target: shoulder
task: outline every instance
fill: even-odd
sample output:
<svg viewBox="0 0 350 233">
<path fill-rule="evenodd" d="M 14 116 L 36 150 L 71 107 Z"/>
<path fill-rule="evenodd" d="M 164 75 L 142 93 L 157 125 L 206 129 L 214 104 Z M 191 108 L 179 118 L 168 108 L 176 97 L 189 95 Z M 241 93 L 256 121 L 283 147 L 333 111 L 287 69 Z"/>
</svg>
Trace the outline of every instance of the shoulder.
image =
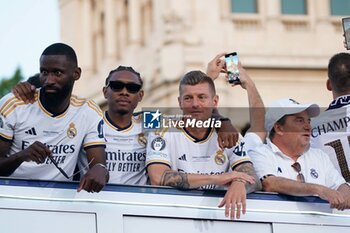
<svg viewBox="0 0 350 233">
<path fill-rule="evenodd" d="M 264 158 L 273 156 L 274 154 L 274 153 L 270 147 L 266 144 L 261 144 L 252 149 L 248 151 L 249 156 L 253 157 L 256 156 L 263 156 Z"/>
<path fill-rule="evenodd" d="M 311 147 L 307 150 L 307 156 L 315 158 L 317 160 L 323 159 L 327 159 L 329 158 L 328 154 L 327 154 L 322 150 L 317 148 Z"/>
<path fill-rule="evenodd" d="M 6 117 L 12 113 L 16 108 L 17 110 L 19 106 L 25 106 L 30 105 L 23 102 L 23 101 L 18 99 L 11 93 L 10 93 L 1 98 L 0 101 L 0 114 Z"/>
<path fill-rule="evenodd" d="M 136 112 L 138 113 L 134 113 L 132 117 L 132 121 L 136 124 L 140 124 L 141 125 L 143 120 L 142 113 L 143 112 Z"/>
<path fill-rule="evenodd" d="M 72 95 L 71 98 L 71 102 L 70 102 L 72 106 L 83 109 L 85 111 L 91 113 L 95 113 L 101 117 L 103 117 L 103 113 L 99 106 L 92 100 L 90 99 L 81 98 L 75 95 Z"/>
</svg>

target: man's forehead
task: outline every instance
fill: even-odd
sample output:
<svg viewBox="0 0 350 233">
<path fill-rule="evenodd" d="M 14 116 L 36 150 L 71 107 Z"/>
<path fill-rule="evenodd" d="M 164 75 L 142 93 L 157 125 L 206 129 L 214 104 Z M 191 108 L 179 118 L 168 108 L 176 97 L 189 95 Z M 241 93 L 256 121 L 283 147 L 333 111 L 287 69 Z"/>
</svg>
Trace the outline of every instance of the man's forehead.
<svg viewBox="0 0 350 233">
<path fill-rule="evenodd" d="M 68 56 L 62 55 L 42 55 L 40 58 L 40 66 L 45 65 L 65 65 L 69 64 L 67 57 Z"/>
<path fill-rule="evenodd" d="M 211 89 L 210 91 L 209 84 L 207 83 L 201 83 L 194 85 L 190 85 L 184 84 L 186 85 L 181 85 L 181 91 L 182 95 L 195 95 L 204 94 L 208 95 L 211 94 Z"/>
</svg>

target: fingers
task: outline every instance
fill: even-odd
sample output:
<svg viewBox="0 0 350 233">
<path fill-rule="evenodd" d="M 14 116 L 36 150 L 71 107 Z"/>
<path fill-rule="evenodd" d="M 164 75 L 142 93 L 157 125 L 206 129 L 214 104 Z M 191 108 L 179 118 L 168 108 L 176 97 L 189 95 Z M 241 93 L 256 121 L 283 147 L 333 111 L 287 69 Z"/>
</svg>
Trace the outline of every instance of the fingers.
<svg viewBox="0 0 350 233">
<path fill-rule="evenodd" d="M 218 140 L 219 146 L 221 149 L 228 148 L 232 148 L 236 143 L 238 139 L 238 135 L 237 133 L 227 132 L 223 132 L 218 134 Z"/>
<path fill-rule="evenodd" d="M 236 218 L 239 219 L 240 219 L 241 215 L 242 206 L 242 202 L 237 202 L 236 205 Z M 231 213 L 231 219 L 234 219 L 235 218 L 234 213 L 235 213 L 234 211 L 232 215 L 232 211 Z"/>
<path fill-rule="evenodd" d="M 242 203 L 242 212 L 245 216 L 246 212 L 246 198 Z"/>
<path fill-rule="evenodd" d="M 220 149 L 224 150 L 222 149 L 224 149 L 224 140 L 222 136 L 222 134 L 218 134 L 218 142 Z"/>
<path fill-rule="evenodd" d="M 240 179 L 245 181 L 251 184 L 254 184 L 255 182 L 255 181 L 254 177 L 249 175 L 245 173 L 232 171 L 233 175 L 233 180 L 240 180 Z"/>
<path fill-rule="evenodd" d="M 222 60 L 220 58 L 226 55 L 226 52 L 222 52 L 218 54 L 217 54 L 213 60 L 211 61 L 216 61 L 220 59 L 221 62 Z"/>
<path fill-rule="evenodd" d="M 229 217 L 229 215 L 232 220 L 232 207 L 233 209 L 235 208 L 234 204 L 232 205 L 231 203 L 227 203 L 225 206 L 225 217 Z M 231 210 L 231 214 L 230 216 L 230 212 Z M 234 216 L 233 217 L 234 219 Z"/>
<path fill-rule="evenodd" d="M 230 144 L 228 135 L 220 134 L 223 135 L 219 137 L 219 147 L 222 149 L 226 148 L 230 148 L 233 146 L 229 147 Z"/>
<path fill-rule="evenodd" d="M 79 186 L 77 190 L 77 192 L 79 192 L 84 189 L 86 181 L 84 176 L 80 182 Z"/>
<path fill-rule="evenodd" d="M 34 102 L 35 86 L 34 86 L 27 82 L 21 82 L 14 87 L 12 91 L 15 96 L 19 99 L 20 99 L 26 103 L 32 103 Z"/>
<path fill-rule="evenodd" d="M 108 175 L 108 171 L 106 169 L 101 166 L 97 166 L 95 165 L 85 174 L 77 191 L 79 192 L 83 189 L 87 191 L 88 192 L 99 192 L 102 190 L 106 183 L 106 171 Z"/>
<path fill-rule="evenodd" d="M 228 135 L 228 141 L 227 139 L 228 143 L 228 144 L 227 148 L 231 148 L 235 145 L 237 140 L 235 138 L 236 134 L 229 133 L 231 134 Z"/>
<path fill-rule="evenodd" d="M 42 143 L 38 141 L 35 142 L 23 151 L 24 153 L 24 160 L 27 161 L 33 161 L 37 163 L 38 164 L 44 163 L 46 159 L 46 157 L 50 156 L 52 153 L 47 146 Z"/>
</svg>

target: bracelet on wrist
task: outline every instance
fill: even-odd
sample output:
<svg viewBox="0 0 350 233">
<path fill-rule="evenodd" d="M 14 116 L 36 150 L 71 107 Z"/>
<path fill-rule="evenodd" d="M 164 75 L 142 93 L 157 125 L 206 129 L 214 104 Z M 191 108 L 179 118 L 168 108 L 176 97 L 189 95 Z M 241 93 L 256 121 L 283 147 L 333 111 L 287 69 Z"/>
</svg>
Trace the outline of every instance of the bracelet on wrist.
<svg viewBox="0 0 350 233">
<path fill-rule="evenodd" d="M 106 171 L 106 175 L 110 174 L 109 173 L 108 169 L 107 169 L 106 165 L 105 165 L 101 163 L 98 163 L 93 166 L 95 167 L 96 166 L 100 166 L 104 168 Z"/>
</svg>

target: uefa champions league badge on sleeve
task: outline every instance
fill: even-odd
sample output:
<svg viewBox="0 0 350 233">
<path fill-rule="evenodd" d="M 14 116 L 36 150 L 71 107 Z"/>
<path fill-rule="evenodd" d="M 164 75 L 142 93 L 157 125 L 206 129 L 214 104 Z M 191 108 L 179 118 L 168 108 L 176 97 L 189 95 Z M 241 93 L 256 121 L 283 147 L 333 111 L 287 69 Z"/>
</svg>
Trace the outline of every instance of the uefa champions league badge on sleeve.
<svg viewBox="0 0 350 233">
<path fill-rule="evenodd" d="M 143 114 L 143 128 L 146 129 L 159 129 L 161 126 L 161 118 L 162 112 L 161 114 L 158 108 L 157 111 L 144 111 Z"/>
<path fill-rule="evenodd" d="M 105 121 L 101 120 L 98 125 L 97 127 L 98 135 L 99 138 L 104 138 L 103 126 L 104 122 Z"/>
<path fill-rule="evenodd" d="M 166 143 L 164 139 L 160 137 L 158 137 L 154 139 L 153 140 L 151 143 L 151 148 L 156 151 L 162 151 L 165 147 Z"/>
</svg>

